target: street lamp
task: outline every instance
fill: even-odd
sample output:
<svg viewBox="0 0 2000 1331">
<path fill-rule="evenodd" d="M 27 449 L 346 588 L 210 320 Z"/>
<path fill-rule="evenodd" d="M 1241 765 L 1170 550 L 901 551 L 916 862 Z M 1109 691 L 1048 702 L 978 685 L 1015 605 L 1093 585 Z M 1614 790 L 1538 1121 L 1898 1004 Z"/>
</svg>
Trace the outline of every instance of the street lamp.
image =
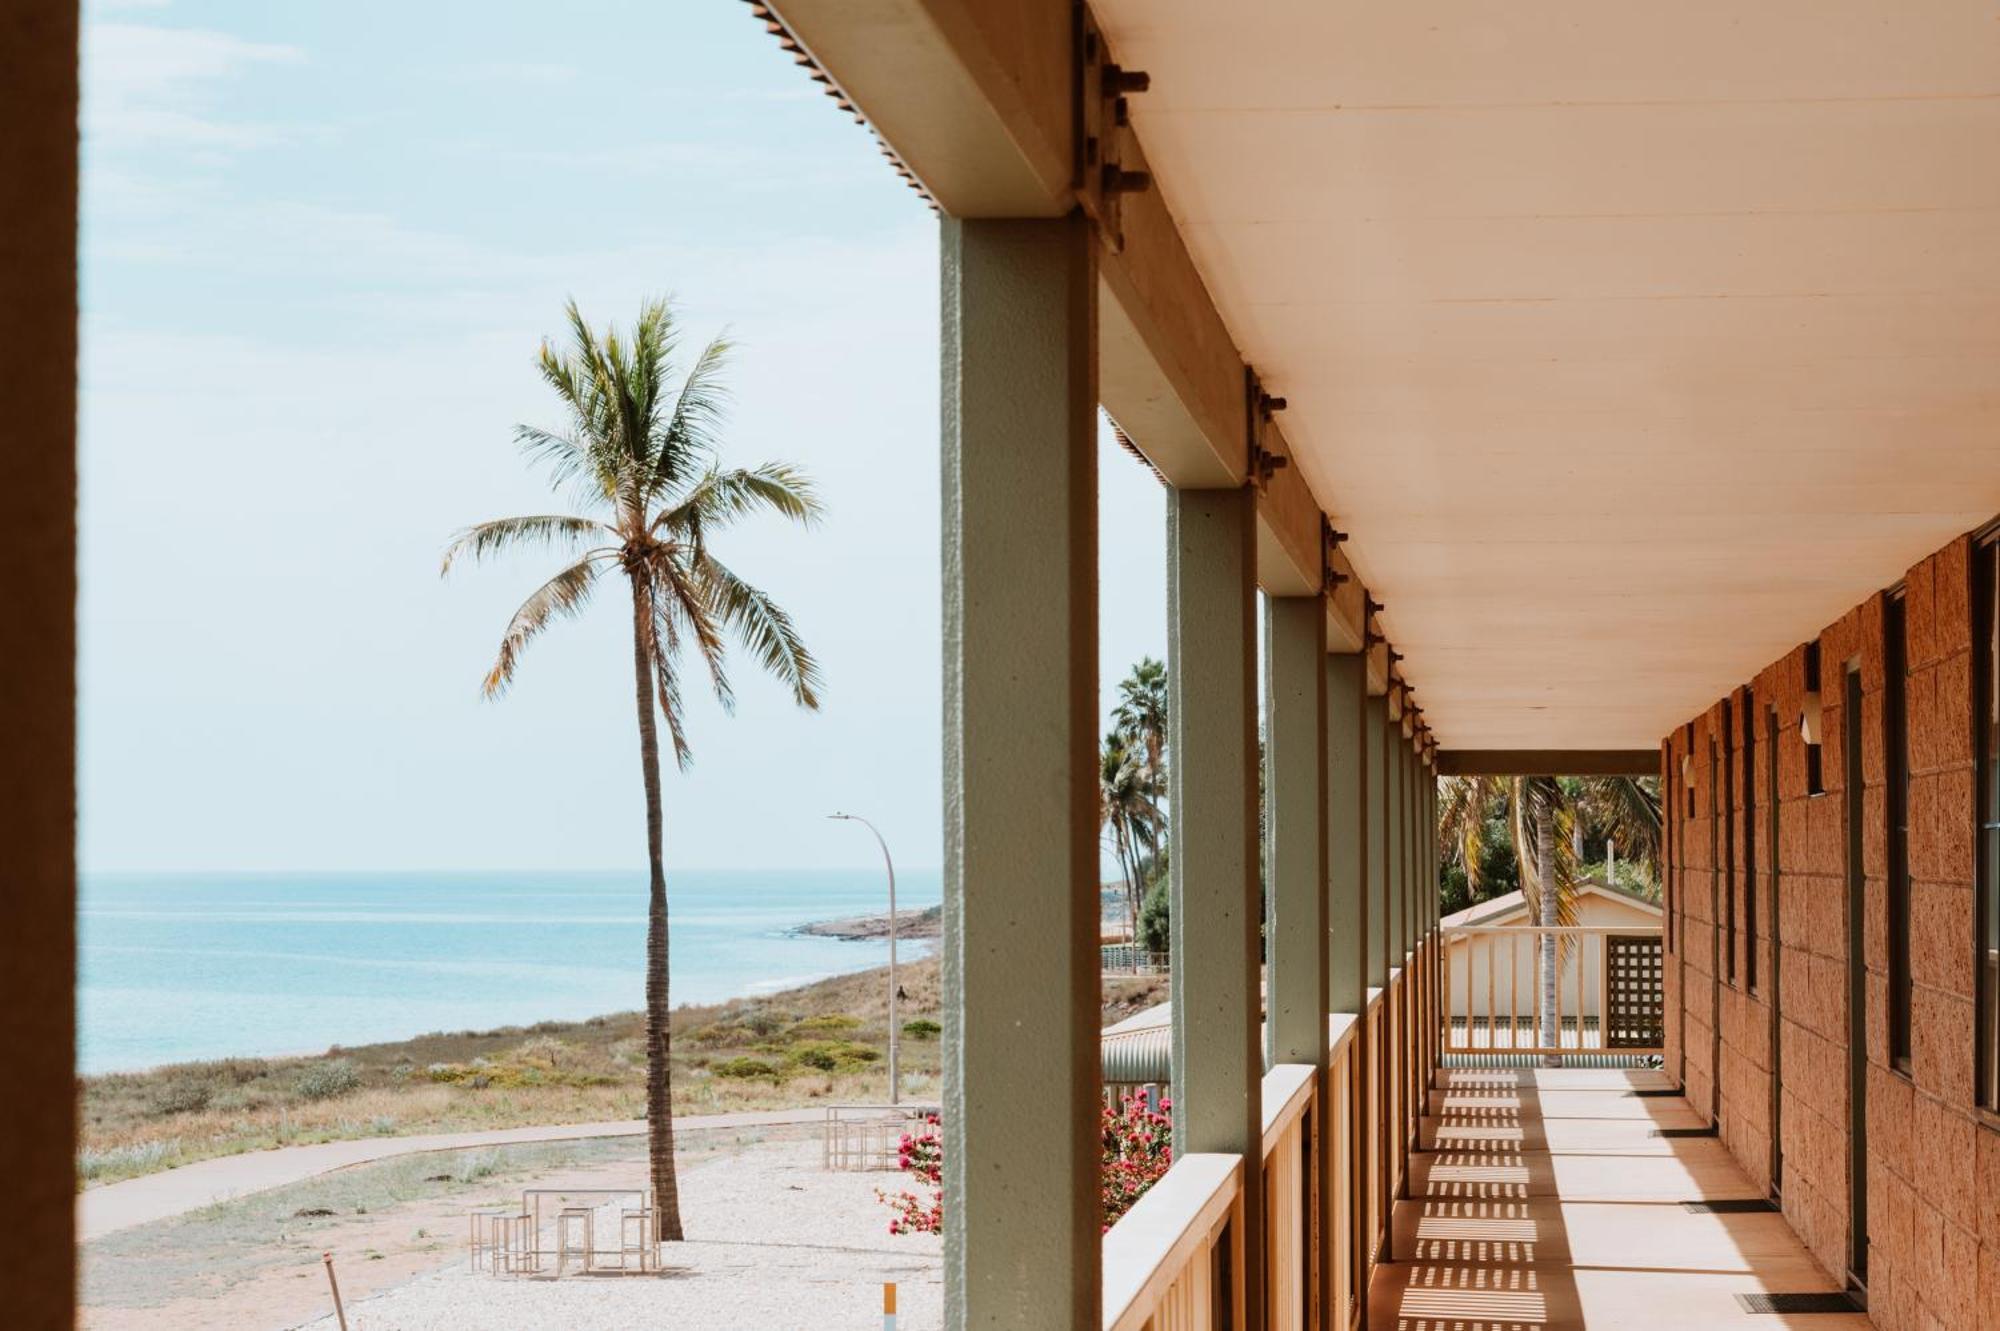
<svg viewBox="0 0 2000 1331">
<path fill-rule="evenodd" d="M 867 818 L 843 812 L 834 812 L 829 818 L 860 823 L 873 834 L 882 852 L 887 872 L 889 903 L 888 1048 L 889 1097 L 892 1107 L 901 1103 L 898 1065 L 897 982 L 897 915 L 894 868 L 889 849 L 879 830 Z"/>
</svg>

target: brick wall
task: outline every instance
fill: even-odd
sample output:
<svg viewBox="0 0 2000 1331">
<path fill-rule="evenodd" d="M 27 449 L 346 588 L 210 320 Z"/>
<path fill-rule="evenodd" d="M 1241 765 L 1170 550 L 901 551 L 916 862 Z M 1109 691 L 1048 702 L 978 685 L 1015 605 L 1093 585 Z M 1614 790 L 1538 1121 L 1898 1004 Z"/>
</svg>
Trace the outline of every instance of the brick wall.
<svg viewBox="0 0 2000 1331">
<path fill-rule="evenodd" d="M 1976 1331 L 2000 1325 L 2000 1130 L 1972 1106 L 1974 835 L 1969 540 L 1961 538 L 1910 569 L 1904 578 L 1908 668 L 1911 1059 L 1907 1075 L 1890 1067 L 1888 1026 L 1888 801 L 1882 594 L 1855 607 L 1818 635 L 1823 795 L 1810 795 L 1800 717 L 1806 693 L 1807 649 L 1802 644 L 1666 738 L 1669 902 L 1677 944 L 1667 959 L 1669 1069 L 1754 1181 L 1772 1187 L 1774 1131 L 1781 1156 L 1776 1184 L 1788 1219 L 1829 1274 L 1844 1275 L 1849 1265 L 1849 816 L 1852 804 L 1860 809 L 1861 928 L 1866 997 L 1868 1287 L 1872 1320 L 1891 1331 Z M 1859 726 L 1861 770 L 1848 770 L 1848 727 Z M 1860 680 L 1859 716 L 1848 715 L 1848 673 Z M 1754 884 L 1758 914 L 1754 944 L 1745 908 Z M 1694 779 L 1692 810 L 1681 777 L 1686 756 Z M 1769 726 L 1776 710 L 1775 781 Z"/>
</svg>

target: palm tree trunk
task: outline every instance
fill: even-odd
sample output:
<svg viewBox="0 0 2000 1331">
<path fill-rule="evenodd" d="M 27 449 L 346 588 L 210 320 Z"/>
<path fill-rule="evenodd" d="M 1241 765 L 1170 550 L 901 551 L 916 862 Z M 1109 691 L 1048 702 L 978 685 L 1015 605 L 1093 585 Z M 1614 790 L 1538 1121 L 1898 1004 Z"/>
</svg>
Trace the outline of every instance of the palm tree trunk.
<svg viewBox="0 0 2000 1331">
<path fill-rule="evenodd" d="M 1557 893 L 1554 870 L 1554 823 L 1545 807 L 1536 813 L 1537 870 L 1542 926 L 1550 930 L 1559 924 Z M 1559 945 L 1557 936 L 1546 933 L 1541 936 L 1540 964 L 1541 1018 L 1540 1044 L 1547 1049 L 1557 1048 L 1561 1031 L 1557 1025 L 1556 1008 L 1559 979 Z M 1544 1066 L 1561 1067 L 1561 1054 L 1551 1053 L 1544 1056 Z"/>
<path fill-rule="evenodd" d="M 649 1125 L 649 1155 L 657 1240 L 683 1240 L 675 1165 L 671 1088 L 671 1012 L 669 998 L 669 932 L 663 858 L 663 820 L 657 725 L 650 588 L 639 573 L 633 572 L 635 685 L 647 819 L 649 892 L 646 956 L 647 1114 Z"/>
</svg>

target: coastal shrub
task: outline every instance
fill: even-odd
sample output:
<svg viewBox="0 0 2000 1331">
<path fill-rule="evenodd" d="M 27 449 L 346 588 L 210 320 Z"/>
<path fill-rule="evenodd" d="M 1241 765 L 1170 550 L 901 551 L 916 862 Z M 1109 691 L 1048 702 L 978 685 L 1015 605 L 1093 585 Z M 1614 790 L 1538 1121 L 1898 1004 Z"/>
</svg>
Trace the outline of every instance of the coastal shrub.
<svg viewBox="0 0 2000 1331">
<path fill-rule="evenodd" d="M 197 1113 L 209 1107 L 213 1096 L 213 1087 L 207 1081 L 185 1074 L 168 1079 L 151 1089 L 147 1104 L 148 1113 L 156 1117 L 166 1117 L 179 1114 Z"/>
<path fill-rule="evenodd" d="M 787 1052 L 787 1057 L 796 1065 L 829 1072 L 857 1070 L 880 1059 L 880 1050 L 850 1040 L 808 1040 L 796 1043 Z"/>
<path fill-rule="evenodd" d="M 181 1150 L 180 1138 L 152 1140 L 105 1149 L 86 1148 L 79 1152 L 77 1167 L 79 1180 L 86 1182 L 146 1174 L 167 1167 L 176 1162 Z"/>
<path fill-rule="evenodd" d="M 353 1063 L 346 1059 L 328 1059 L 308 1064 L 300 1073 L 295 1083 L 295 1091 L 300 1098 L 313 1101 L 329 1099 L 354 1091 L 361 1086 L 360 1073 Z"/>
<path fill-rule="evenodd" d="M 764 1060 L 741 1056 L 715 1064 L 712 1070 L 714 1075 L 728 1078 L 747 1079 L 768 1078 L 776 1082 L 781 1076 L 780 1070 Z"/>
<path fill-rule="evenodd" d="M 928 1018 L 919 1018 L 904 1023 L 901 1028 L 903 1034 L 914 1039 L 936 1039 L 941 1033 L 942 1028 L 939 1023 Z"/>
<path fill-rule="evenodd" d="M 740 1043 L 745 1033 L 741 1027 L 716 1023 L 710 1023 L 694 1029 L 680 1038 L 686 1042 L 701 1048 L 718 1048 Z"/>
<path fill-rule="evenodd" d="M 846 1014 L 830 1013 L 805 1018 L 796 1023 L 793 1028 L 794 1032 L 837 1033 L 858 1029 L 862 1024 L 860 1019 Z"/>
</svg>

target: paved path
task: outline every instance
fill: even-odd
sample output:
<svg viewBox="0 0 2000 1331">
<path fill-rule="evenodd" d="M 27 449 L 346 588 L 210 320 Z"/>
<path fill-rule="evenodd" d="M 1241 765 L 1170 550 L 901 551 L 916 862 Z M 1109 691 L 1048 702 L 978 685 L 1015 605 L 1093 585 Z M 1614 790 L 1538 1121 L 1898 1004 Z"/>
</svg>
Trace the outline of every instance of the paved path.
<svg viewBox="0 0 2000 1331">
<path fill-rule="evenodd" d="M 1661 1138 L 1658 1129 L 1701 1130 L 1702 1121 L 1655 1071 L 1536 1069 L 1515 1071 L 1444 1070 L 1421 1129 L 1424 1151 L 1411 1157 L 1408 1200 L 1397 1201 L 1393 1215 L 1393 1260 L 1375 1269 L 1369 1324 L 1380 1327 L 1534 1327 L 1541 1331 L 1727 1331 L 1810 1325 L 1813 1331 L 1867 1331 L 1871 1324 L 1859 1311 L 1793 1317 L 1751 1314 L 1736 1296 L 1772 1292 L 1832 1294 L 1838 1292 L 1778 1212 L 1696 1213 L 1689 1203 L 1758 1201 L 1761 1195 L 1715 1137 Z M 1634 1090 L 1665 1091 L 1665 1096 L 1633 1096 Z"/>
<path fill-rule="evenodd" d="M 409 1154 L 519 1144 L 642 1135 L 646 1129 L 644 1119 L 393 1137 L 375 1137 L 266 1150 L 204 1160 L 172 1170 L 88 1189 L 77 1197 L 77 1241 L 86 1242 L 129 1227 L 179 1215 L 213 1203 L 297 1182 L 326 1172 Z M 818 1122 L 824 1117 L 823 1108 L 683 1116 L 675 1120 L 676 1132 Z"/>
</svg>

